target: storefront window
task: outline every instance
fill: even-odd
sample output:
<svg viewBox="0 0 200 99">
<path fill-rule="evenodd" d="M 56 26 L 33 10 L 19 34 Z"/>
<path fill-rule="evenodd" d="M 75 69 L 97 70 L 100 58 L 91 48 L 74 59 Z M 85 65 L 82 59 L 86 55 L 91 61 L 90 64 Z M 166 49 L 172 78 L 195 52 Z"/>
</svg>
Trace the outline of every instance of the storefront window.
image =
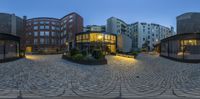
<svg viewBox="0 0 200 99">
<path fill-rule="evenodd" d="M 4 41 L 1 41 L 0 39 L 0 59 L 3 59 L 4 55 Z"/>
</svg>

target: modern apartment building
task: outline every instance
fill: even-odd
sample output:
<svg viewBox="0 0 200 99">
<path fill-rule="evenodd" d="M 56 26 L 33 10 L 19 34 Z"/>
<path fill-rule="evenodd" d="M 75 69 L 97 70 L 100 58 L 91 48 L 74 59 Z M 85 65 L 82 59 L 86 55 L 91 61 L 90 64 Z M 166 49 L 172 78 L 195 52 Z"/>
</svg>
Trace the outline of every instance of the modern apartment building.
<svg viewBox="0 0 200 99">
<path fill-rule="evenodd" d="M 154 47 L 154 45 L 158 44 L 160 41 L 161 40 L 165 38 L 169 37 L 175 34 L 174 29 L 173 31 L 173 27 L 169 28 L 158 24 L 153 23 L 137 22 L 136 23 L 130 24 L 129 23 L 128 30 L 129 36 L 132 38 L 133 42 L 132 44 L 133 50 L 137 50 L 142 49 L 142 48 L 147 47 L 147 50 L 152 50 Z"/>
<path fill-rule="evenodd" d="M 106 32 L 111 33 L 112 33 L 116 34 L 118 38 L 117 41 L 118 39 L 117 44 L 117 50 L 121 52 L 125 52 L 126 53 L 132 51 L 128 48 L 131 46 L 132 46 L 132 39 L 130 37 L 128 29 L 128 24 L 123 21 L 123 20 L 113 17 L 112 17 L 108 19 L 107 20 Z"/>
<path fill-rule="evenodd" d="M 56 18 L 45 17 L 41 17 L 28 19 L 26 21 L 25 31 L 26 35 L 24 38 L 26 39 L 26 52 L 34 52 L 39 53 L 37 52 L 44 53 L 56 53 L 71 49 L 75 47 L 75 34 L 83 31 L 83 18 L 79 15 L 78 14 L 73 12 L 67 15 L 60 19 Z"/>
<path fill-rule="evenodd" d="M 106 26 L 104 25 L 98 26 L 100 25 L 86 25 L 88 26 L 84 27 L 84 32 L 95 31 L 102 32 L 106 32 Z"/>
<path fill-rule="evenodd" d="M 127 34 L 128 33 L 127 28 L 128 30 L 128 26 L 123 20 L 113 17 L 112 17 L 108 19 L 107 20 L 106 32 L 113 33 L 117 35 L 120 34 Z"/>
</svg>

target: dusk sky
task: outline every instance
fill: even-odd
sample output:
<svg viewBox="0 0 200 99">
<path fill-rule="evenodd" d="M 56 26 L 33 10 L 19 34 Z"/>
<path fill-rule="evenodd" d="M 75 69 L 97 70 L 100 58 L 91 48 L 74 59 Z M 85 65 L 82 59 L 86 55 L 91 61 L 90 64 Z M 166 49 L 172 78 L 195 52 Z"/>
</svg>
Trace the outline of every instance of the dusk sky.
<svg viewBox="0 0 200 99">
<path fill-rule="evenodd" d="M 176 26 L 176 16 L 186 12 L 200 12 L 200 0 L 1 0 L 0 3 L 0 12 L 10 13 L 14 13 L 18 16 L 22 16 L 21 17 L 25 15 L 29 18 L 38 17 L 51 17 L 60 18 L 67 14 L 71 12 L 76 12 L 81 15 L 84 19 L 84 25 L 102 25 L 106 24 L 106 19 L 113 16 L 119 18 L 123 20 L 127 23 L 133 23 L 137 21 L 141 22 L 156 23 L 166 26 Z"/>
</svg>

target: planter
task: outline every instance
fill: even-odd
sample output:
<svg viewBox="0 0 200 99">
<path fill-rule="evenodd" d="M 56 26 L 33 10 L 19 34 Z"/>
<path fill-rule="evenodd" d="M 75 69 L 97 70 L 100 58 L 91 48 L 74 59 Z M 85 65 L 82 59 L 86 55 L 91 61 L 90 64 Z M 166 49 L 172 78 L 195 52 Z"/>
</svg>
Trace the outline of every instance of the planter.
<svg viewBox="0 0 200 99">
<path fill-rule="evenodd" d="M 106 59 L 92 60 L 75 60 L 70 57 L 63 55 L 62 58 L 71 62 L 85 65 L 103 65 L 107 64 L 107 60 Z"/>
<path fill-rule="evenodd" d="M 12 58 L 0 59 L 0 63 L 9 62 L 17 60 L 22 58 L 24 57 L 14 57 Z"/>
<path fill-rule="evenodd" d="M 138 55 L 133 56 L 135 55 L 122 54 L 117 54 L 115 55 L 120 56 L 130 58 L 136 58 L 137 56 Z"/>
</svg>

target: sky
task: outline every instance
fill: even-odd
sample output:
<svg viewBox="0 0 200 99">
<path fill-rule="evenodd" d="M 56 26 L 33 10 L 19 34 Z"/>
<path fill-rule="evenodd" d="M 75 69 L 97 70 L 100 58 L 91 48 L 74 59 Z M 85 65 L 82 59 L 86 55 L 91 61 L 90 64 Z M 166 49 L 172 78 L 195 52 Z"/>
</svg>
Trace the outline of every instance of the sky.
<svg viewBox="0 0 200 99">
<path fill-rule="evenodd" d="M 113 16 L 125 21 L 128 24 L 136 22 L 140 22 L 155 23 L 160 24 L 166 26 L 174 26 L 176 29 L 176 17 L 181 14 L 188 12 L 200 12 L 200 0 L 1 0 L 0 3 L 0 12 L 7 13 L 15 13 L 16 15 L 21 17 L 25 15 L 29 18 L 40 17 L 49 17 L 60 18 L 72 12 L 76 12 L 81 15 L 84 19 L 84 26 L 89 25 L 105 25 L 108 18 Z"/>
</svg>

